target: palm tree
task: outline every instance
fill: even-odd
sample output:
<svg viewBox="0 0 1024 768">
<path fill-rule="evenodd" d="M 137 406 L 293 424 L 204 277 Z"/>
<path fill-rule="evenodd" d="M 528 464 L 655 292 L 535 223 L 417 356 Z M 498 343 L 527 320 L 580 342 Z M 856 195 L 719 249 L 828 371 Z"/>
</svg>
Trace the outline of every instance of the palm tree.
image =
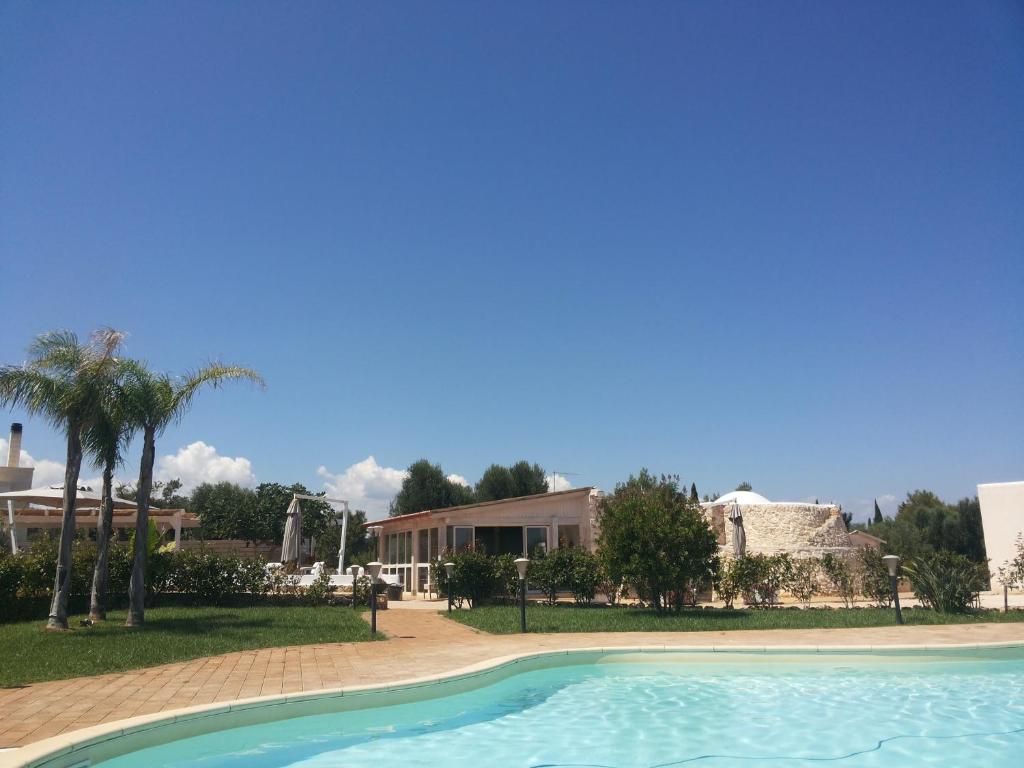
<svg viewBox="0 0 1024 768">
<path fill-rule="evenodd" d="M 263 386 L 263 380 L 258 372 L 244 367 L 210 364 L 178 378 L 152 372 L 139 362 L 130 366 L 125 385 L 125 402 L 130 422 L 143 432 L 143 443 L 137 487 L 137 514 L 133 564 L 129 592 L 129 612 L 126 625 L 134 627 L 142 626 L 144 621 L 145 576 L 148 538 L 148 510 L 152 488 L 156 438 L 168 425 L 181 419 L 198 391 L 206 385 L 216 388 L 228 380 L 247 379 Z"/>
<path fill-rule="evenodd" d="M 29 361 L 21 366 L 0 367 L 0 404 L 21 406 L 33 415 L 39 415 L 65 432 L 67 441 L 66 462 L 62 508 L 62 524 L 53 596 L 47 624 L 47 629 L 64 630 L 68 629 L 67 612 L 71 572 L 71 551 L 75 530 L 75 508 L 82 457 L 82 433 L 94 424 L 113 369 L 118 363 L 116 356 L 124 335 L 111 329 L 103 329 L 93 334 L 88 344 L 81 344 L 76 335 L 68 331 L 56 331 L 41 335 L 29 346 Z"/>
<path fill-rule="evenodd" d="M 110 379 L 108 389 L 96 421 L 83 435 L 83 443 L 86 451 L 103 471 L 103 482 L 100 514 L 97 533 L 97 552 L 93 575 L 90 601 L 89 618 L 94 621 L 106 620 L 106 604 L 109 569 L 109 548 L 113 515 L 113 477 L 115 469 L 122 463 L 124 453 L 130 441 L 133 431 L 125 413 L 123 379 L 125 366 Z"/>
</svg>

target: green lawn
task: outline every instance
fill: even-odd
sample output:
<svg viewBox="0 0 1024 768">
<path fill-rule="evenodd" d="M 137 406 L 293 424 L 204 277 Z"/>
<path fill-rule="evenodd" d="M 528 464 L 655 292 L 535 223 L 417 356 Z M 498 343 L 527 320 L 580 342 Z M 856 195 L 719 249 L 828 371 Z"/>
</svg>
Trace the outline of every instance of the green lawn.
<svg viewBox="0 0 1024 768">
<path fill-rule="evenodd" d="M 194 607 L 166 607 L 146 610 L 146 625 L 137 631 L 123 627 L 125 611 L 111 611 L 108 621 L 91 627 L 78 627 L 80 616 L 72 617 L 70 632 L 45 632 L 45 620 L 0 624 L 0 687 L 10 687 L 33 682 L 120 671 L 242 650 L 303 644 L 370 640 L 369 624 L 349 607 L 293 607 L 272 606 L 232 608 Z"/>
<path fill-rule="evenodd" d="M 529 605 L 527 614 L 528 631 L 541 633 L 663 631 L 689 632 L 700 631 L 831 628 L 887 626 L 895 624 L 893 610 L 873 608 L 833 609 L 779 609 L 757 610 L 696 609 L 660 616 L 650 610 L 625 607 L 592 607 Z M 470 610 L 452 612 L 451 616 L 454 620 L 483 631 L 498 634 L 519 632 L 519 609 L 515 606 L 484 606 Z M 985 611 L 959 615 L 943 614 L 917 608 L 903 611 L 907 624 L 942 624 L 996 622 L 1024 622 L 1024 609 L 1007 613 Z"/>
</svg>

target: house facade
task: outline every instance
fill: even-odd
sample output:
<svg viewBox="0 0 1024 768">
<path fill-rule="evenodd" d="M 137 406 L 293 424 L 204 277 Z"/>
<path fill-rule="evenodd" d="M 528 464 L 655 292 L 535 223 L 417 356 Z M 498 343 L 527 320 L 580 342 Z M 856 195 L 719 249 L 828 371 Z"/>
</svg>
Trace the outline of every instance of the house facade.
<svg viewBox="0 0 1024 768">
<path fill-rule="evenodd" d="M 455 552 L 478 548 L 490 555 L 512 554 L 518 557 L 535 555 L 539 550 L 550 551 L 560 546 L 578 546 L 593 551 L 595 546 L 597 507 L 601 492 L 592 487 L 580 488 L 402 515 L 370 522 L 365 525 L 375 537 L 377 559 L 383 564 L 382 573 L 397 576 L 406 593 L 417 595 L 430 591 L 429 565 L 447 551 Z"/>
</svg>

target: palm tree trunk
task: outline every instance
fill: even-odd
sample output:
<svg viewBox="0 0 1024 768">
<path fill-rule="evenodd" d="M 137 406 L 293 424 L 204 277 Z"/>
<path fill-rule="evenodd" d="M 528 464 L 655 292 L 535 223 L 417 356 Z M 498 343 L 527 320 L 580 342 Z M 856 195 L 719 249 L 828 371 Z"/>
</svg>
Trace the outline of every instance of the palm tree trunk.
<svg viewBox="0 0 1024 768">
<path fill-rule="evenodd" d="M 50 630 L 68 630 L 67 617 L 71 580 L 72 545 L 75 533 L 75 507 L 77 495 L 77 486 L 82 458 L 81 429 L 76 423 L 71 423 L 68 428 L 67 445 L 67 456 L 63 497 L 62 524 L 53 596 L 46 628 Z"/>
<path fill-rule="evenodd" d="M 112 525 L 113 507 L 112 487 L 114 464 L 108 461 L 104 466 L 101 508 L 97 534 L 97 554 L 92 583 L 89 617 L 94 621 L 106 620 L 106 609 L 109 568 L 109 548 Z"/>
<path fill-rule="evenodd" d="M 129 612 L 125 626 L 140 627 L 144 624 L 145 576 L 148 549 L 148 512 L 150 495 L 152 488 L 152 478 L 155 455 L 155 428 L 146 425 L 144 432 L 144 438 L 137 491 L 137 517 L 135 538 L 133 568 L 130 581 L 129 598 Z"/>
</svg>

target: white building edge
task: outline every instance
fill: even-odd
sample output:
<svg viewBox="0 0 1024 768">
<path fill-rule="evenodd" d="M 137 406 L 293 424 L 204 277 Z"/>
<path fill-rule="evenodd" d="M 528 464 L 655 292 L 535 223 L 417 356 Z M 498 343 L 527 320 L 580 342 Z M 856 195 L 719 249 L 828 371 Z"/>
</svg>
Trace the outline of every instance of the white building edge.
<svg viewBox="0 0 1024 768">
<path fill-rule="evenodd" d="M 1024 533 L 1024 481 L 978 484 L 977 489 L 981 512 L 986 551 L 993 580 L 993 589 L 999 584 L 999 569 L 1013 559 L 1016 553 L 1016 545 L 1017 537 Z"/>
</svg>

